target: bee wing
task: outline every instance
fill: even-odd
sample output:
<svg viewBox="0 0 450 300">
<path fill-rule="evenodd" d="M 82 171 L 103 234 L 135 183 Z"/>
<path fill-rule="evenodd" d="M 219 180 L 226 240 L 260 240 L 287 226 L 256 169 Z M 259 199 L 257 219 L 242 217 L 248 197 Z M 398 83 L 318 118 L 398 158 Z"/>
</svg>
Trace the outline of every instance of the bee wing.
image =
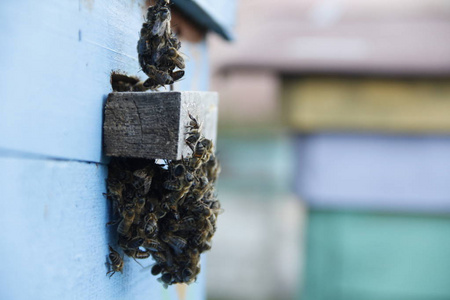
<svg viewBox="0 0 450 300">
<path fill-rule="evenodd" d="M 218 215 L 223 213 L 225 210 L 221 208 L 217 209 L 214 209 L 213 212 L 214 213 Z"/>
<path fill-rule="evenodd" d="M 143 178 L 142 179 L 146 177 L 147 176 L 147 172 L 146 169 L 139 169 L 141 170 L 137 170 L 133 172 L 133 175 L 139 178 Z"/>
<path fill-rule="evenodd" d="M 158 263 L 153 263 L 149 265 L 144 267 L 139 271 L 142 272 L 148 272 L 149 269 L 153 267 L 153 266 L 157 264 Z"/>
<path fill-rule="evenodd" d="M 168 26 L 168 20 L 162 20 L 158 18 L 155 22 L 151 32 L 152 32 L 152 35 L 162 36 L 165 33 Z"/>
<path fill-rule="evenodd" d="M 151 186 L 152 181 L 152 177 L 146 177 L 144 183 L 144 194 L 148 194 L 149 191 Z"/>
</svg>

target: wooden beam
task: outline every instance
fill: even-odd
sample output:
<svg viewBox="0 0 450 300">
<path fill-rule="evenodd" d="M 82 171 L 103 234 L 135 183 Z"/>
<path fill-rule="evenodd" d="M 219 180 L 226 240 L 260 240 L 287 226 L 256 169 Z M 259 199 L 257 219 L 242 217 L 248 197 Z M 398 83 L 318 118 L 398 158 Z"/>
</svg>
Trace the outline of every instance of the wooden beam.
<svg viewBox="0 0 450 300">
<path fill-rule="evenodd" d="M 189 114 L 195 117 L 202 124 L 202 135 L 215 142 L 217 129 L 218 97 L 217 93 L 211 92 L 154 92 L 150 93 L 136 92 L 110 93 L 105 108 L 104 133 L 104 145 L 106 155 L 135 158 L 160 159 L 178 159 L 192 153 L 185 140 L 187 130 L 186 126 L 190 121 Z"/>
</svg>

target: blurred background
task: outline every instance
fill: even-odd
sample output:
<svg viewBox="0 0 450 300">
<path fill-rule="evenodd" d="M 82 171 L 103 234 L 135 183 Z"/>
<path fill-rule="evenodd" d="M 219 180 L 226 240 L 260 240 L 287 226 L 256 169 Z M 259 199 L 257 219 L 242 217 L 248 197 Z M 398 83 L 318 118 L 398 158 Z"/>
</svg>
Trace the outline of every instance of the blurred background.
<svg viewBox="0 0 450 300">
<path fill-rule="evenodd" d="M 238 0 L 234 41 L 228 43 L 217 36 L 209 35 L 211 71 L 211 89 L 221 93 L 218 149 L 223 168 L 219 185 L 219 193 L 225 212 L 219 219 L 219 228 L 207 260 L 207 299 L 305 299 L 309 300 L 342 299 L 450 299 L 450 128 L 450 2 L 445 0 L 406 1 L 306 0 Z"/>
</svg>

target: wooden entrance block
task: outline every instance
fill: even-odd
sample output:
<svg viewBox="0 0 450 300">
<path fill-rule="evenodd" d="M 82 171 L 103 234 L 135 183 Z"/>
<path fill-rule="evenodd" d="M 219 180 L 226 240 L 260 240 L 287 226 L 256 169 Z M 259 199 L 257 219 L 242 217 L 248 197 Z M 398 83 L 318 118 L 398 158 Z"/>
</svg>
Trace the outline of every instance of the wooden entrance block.
<svg viewBox="0 0 450 300">
<path fill-rule="evenodd" d="M 189 113 L 202 124 L 202 136 L 216 142 L 218 109 L 218 94 L 214 92 L 206 92 L 178 91 L 176 92 L 117 92 L 109 94 L 104 112 L 103 141 L 106 155 L 118 157 L 178 160 L 192 152 L 185 142 L 187 127 L 190 121 Z"/>
</svg>

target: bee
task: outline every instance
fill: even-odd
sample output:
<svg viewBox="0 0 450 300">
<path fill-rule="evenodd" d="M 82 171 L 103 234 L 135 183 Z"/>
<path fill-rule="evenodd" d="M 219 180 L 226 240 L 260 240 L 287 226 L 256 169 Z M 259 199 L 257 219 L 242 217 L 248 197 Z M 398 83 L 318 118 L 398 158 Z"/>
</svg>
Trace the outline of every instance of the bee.
<svg viewBox="0 0 450 300">
<path fill-rule="evenodd" d="M 147 65 L 143 67 L 143 71 L 150 77 L 144 82 L 143 86 L 151 89 L 155 89 L 160 86 L 163 86 L 168 84 L 172 84 L 175 80 L 166 72 L 161 71 L 157 69 L 156 68 L 156 67 L 152 65 Z"/>
<path fill-rule="evenodd" d="M 193 148 L 193 156 L 190 161 L 189 164 L 190 169 L 197 170 L 198 170 L 201 165 L 205 162 L 209 160 L 210 152 L 212 148 L 212 141 L 204 138 L 202 138 L 196 143 L 195 147 L 191 147 L 192 150 Z"/>
<path fill-rule="evenodd" d="M 164 285 L 166 289 L 168 287 L 166 286 L 172 283 L 172 274 L 168 273 L 164 273 L 159 279 L 159 281 L 161 281 Z"/>
<path fill-rule="evenodd" d="M 135 188 L 139 189 L 143 188 L 143 195 L 147 195 L 149 191 L 151 186 L 153 175 L 153 169 L 149 170 L 148 171 L 145 167 L 144 169 L 137 170 L 133 172 L 133 175 L 138 179 L 134 184 Z"/>
<path fill-rule="evenodd" d="M 202 140 L 200 140 L 196 145 L 194 149 L 193 156 L 195 158 L 198 160 L 202 159 L 205 153 L 206 153 L 206 149 Z"/>
<path fill-rule="evenodd" d="M 114 181 L 110 180 L 108 180 L 108 192 L 107 196 L 116 198 L 120 200 L 122 199 L 122 194 L 125 187 L 125 185 L 121 182 Z"/>
<path fill-rule="evenodd" d="M 210 192 L 212 188 L 212 184 L 209 183 L 209 181 L 206 176 L 202 176 L 197 183 L 197 184 L 192 190 L 190 195 L 194 198 L 194 202 L 197 201 L 197 202 L 202 200 L 206 194 L 210 193 Z"/>
<path fill-rule="evenodd" d="M 108 277 L 110 278 L 117 272 L 123 273 L 123 265 L 124 267 L 123 259 L 119 254 L 118 252 L 114 250 L 110 245 L 109 247 L 110 252 L 109 254 L 109 258 L 111 262 L 111 263 L 108 262 L 112 269 L 105 274 L 107 275 L 111 273 L 112 274 Z"/>
<path fill-rule="evenodd" d="M 198 132 L 200 132 L 201 125 L 197 120 L 195 117 L 193 117 L 189 112 L 188 115 L 191 120 L 189 123 L 189 125 L 187 126 L 191 131 L 194 130 Z"/>
<path fill-rule="evenodd" d="M 151 253 L 152 257 L 160 266 L 165 265 L 169 262 L 169 260 L 164 252 L 160 251 L 155 251 Z"/>
<path fill-rule="evenodd" d="M 177 213 L 177 208 L 176 210 L 177 205 L 184 201 L 183 199 L 187 193 L 188 193 L 193 181 L 193 177 L 192 180 L 183 184 L 178 185 L 178 186 L 177 190 L 167 195 L 164 199 L 173 213 Z"/>
<path fill-rule="evenodd" d="M 201 137 L 200 130 L 201 125 L 189 112 L 188 114 L 189 118 L 191 119 L 190 123 L 185 127 L 189 130 L 187 133 L 187 137 L 185 141 L 191 149 L 193 151 L 195 151 L 195 145 L 200 138 Z"/>
<path fill-rule="evenodd" d="M 208 241 L 204 241 L 203 243 L 199 245 L 199 251 L 202 253 L 206 251 L 209 251 L 211 248 L 211 243 Z"/>
<path fill-rule="evenodd" d="M 180 231 L 185 231 L 194 230 L 196 227 L 196 223 L 195 219 L 191 216 L 186 216 L 188 217 L 184 217 L 180 222 L 175 222 L 169 225 L 169 230 L 173 232 Z"/>
<path fill-rule="evenodd" d="M 173 272 L 177 266 L 173 256 L 171 252 L 168 248 L 164 248 L 164 250 L 156 252 L 152 252 L 152 256 L 156 263 L 161 265 L 163 267 L 163 271 L 167 272 L 168 271 Z"/>
<path fill-rule="evenodd" d="M 183 192 L 180 194 L 184 195 L 190 188 L 195 178 L 194 177 L 191 172 L 186 172 L 183 177 L 176 178 L 172 180 L 168 180 L 163 183 L 164 188 L 168 190 L 174 191 L 178 191 Z"/>
<path fill-rule="evenodd" d="M 150 239 L 146 239 L 143 245 L 145 248 L 150 250 L 151 251 L 155 252 L 159 251 L 163 251 L 165 250 L 161 243 L 156 239 L 152 239 L 148 238 Z"/>
<path fill-rule="evenodd" d="M 193 248 L 188 253 L 189 258 L 189 262 L 191 266 L 198 266 L 200 262 L 200 254 L 198 250 L 199 249 Z"/>
<path fill-rule="evenodd" d="M 202 143 L 206 150 L 208 154 L 208 159 L 205 161 L 209 160 L 209 158 L 213 151 L 212 152 L 213 148 L 213 144 L 212 140 L 208 139 L 207 140 L 206 138 L 202 140 Z"/>
<path fill-rule="evenodd" d="M 154 36 L 162 36 L 168 32 L 166 31 L 170 31 L 170 25 L 169 27 L 171 16 L 169 9 L 166 7 L 161 7 L 158 12 L 154 15 L 154 18 L 152 15 L 152 20 L 154 25 L 152 29 L 151 34 Z"/>
<path fill-rule="evenodd" d="M 205 172 L 207 175 L 209 180 L 214 183 L 216 181 L 221 170 L 220 165 L 216 157 L 212 154 L 207 162 L 206 161 L 205 168 Z"/>
<path fill-rule="evenodd" d="M 184 165 L 182 164 L 177 164 L 173 169 L 173 176 L 178 177 L 176 178 L 181 178 L 185 175 L 186 171 L 186 169 Z"/>
<path fill-rule="evenodd" d="M 187 282 L 186 283 L 190 282 L 194 273 L 193 272 L 190 268 L 185 268 L 182 272 L 182 278 L 183 282 Z"/>
<path fill-rule="evenodd" d="M 187 243 L 186 239 L 183 238 L 179 236 L 174 235 L 170 233 L 166 233 L 161 236 L 161 239 L 165 242 L 174 250 L 175 254 L 181 254 L 184 248 L 186 247 Z"/>
<path fill-rule="evenodd" d="M 163 205 L 167 205 L 167 206 L 164 210 L 162 207 L 159 209 L 155 211 L 155 215 L 156 215 L 158 219 L 164 218 L 169 210 L 170 208 L 168 204 L 167 203 L 163 203 Z"/>
<path fill-rule="evenodd" d="M 210 217 L 205 217 L 207 218 L 201 218 L 198 223 L 198 227 L 202 232 L 206 232 L 205 236 L 206 235 L 210 233 L 213 233 L 214 228 L 212 224 L 213 221 L 214 223 L 214 220 L 211 221 Z"/>
<path fill-rule="evenodd" d="M 145 250 L 145 251 L 138 249 L 133 250 L 127 249 L 128 250 L 124 250 L 125 254 L 126 254 L 134 259 L 145 259 L 149 257 L 150 257 L 150 251 Z"/>
<path fill-rule="evenodd" d="M 118 227 L 117 230 L 119 234 L 125 236 L 128 232 L 129 231 L 131 226 L 133 223 L 135 216 L 135 212 L 132 207 L 129 207 L 125 210 L 122 221 L 120 222 Z"/>
<path fill-rule="evenodd" d="M 172 205 L 176 205 L 181 198 L 183 198 L 189 190 L 194 181 L 194 177 L 192 173 L 188 172 L 183 164 L 179 164 L 174 167 L 172 172 L 174 179 L 168 180 L 163 183 L 164 188 L 175 192 L 166 195 L 165 199 Z"/>
<path fill-rule="evenodd" d="M 193 203 L 190 208 L 192 212 L 202 216 L 209 216 L 211 213 L 209 206 L 201 201 L 196 201 L 198 202 Z"/>
<path fill-rule="evenodd" d="M 147 13 L 147 20 L 149 20 L 154 19 L 157 13 L 160 9 L 160 8 L 168 5 L 170 1 L 168 0 L 157 0 L 154 6 L 150 6 Z"/>
<path fill-rule="evenodd" d="M 178 179 L 174 179 L 172 180 L 168 180 L 163 183 L 164 188 L 168 190 L 175 191 L 181 190 L 181 189 L 183 186 L 182 180 Z M 166 197 L 169 198 L 169 196 Z"/>
<path fill-rule="evenodd" d="M 194 198 L 194 202 L 198 202 L 203 200 L 204 195 L 209 191 L 205 188 L 196 187 L 191 193 L 191 197 L 192 195 Z M 198 204 L 194 204 L 193 208 L 197 209 Z M 197 210 L 193 210 L 197 212 L 199 211 Z"/>
<path fill-rule="evenodd" d="M 133 224 L 139 224 L 140 222 L 140 216 L 142 211 L 144 207 L 146 202 L 145 198 L 141 197 L 138 198 L 137 197 L 135 201 L 134 214 L 135 212 L 134 217 Z"/>
<path fill-rule="evenodd" d="M 174 82 L 179 80 L 185 75 L 185 71 L 181 70 L 177 70 L 179 71 L 171 72 L 171 74 L 170 74 Z"/>
<path fill-rule="evenodd" d="M 193 152 L 195 149 L 195 145 L 199 139 L 200 137 L 200 133 L 194 132 L 190 132 L 188 135 L 188 136 L 185 141 L 186 141 L 187 144 L 191 149 Z"/>
<path fill-rule="evenodd" d="M 169 37 L 168 40 L 168 44 L 172 46 L 172 47 L 176 49 L 180 49 L 181 45 L 180 41 L 178 39 L 175 34 L 172 33 Z"/>
<path fill-rule="evenodd" d="M 218 200 L 214 200 L 210 205 L 210 209 L 213 214 L 217 216 L 219 214 L 223 213 L 224 211 L 221 207 L 220 202 Z"/>
<path fill-rule="evenodd" d="M 160 264 L 156 264 L 152 267 L 151 272 L 151 274 L 155 276 L 161 273 L 163 269 L 163 266 Z"/>
<path fill-rule="evenodd" d="M 149 46 L 148 40 L 146 38 L 142 38 L 149 34 L 149 32 L 147 28 L 143 27 L 141 30 L 141 36 L 144 36 L 140 38 L 138 42 L 137 49 L 139 55 L 149 55 L 151 54 L 151 50 Z"/>
<path fill-rule="evenodd" d="M 148 213 L 144 218 L 144 230 L 145 236 L 150 237 L 155 233 L 157 232 L 157 224 L 158 219 L 155 213 Z"/>
<path fill-rule="evenodd" d="M 139 237 L 135 238 L 134 238 L 130 240 L 129 240 L 126 246 L 127 249 L 132 249 L 130 250 L 137 249 L 143 244 L 145 240 L 143 238 Z"/>
<path fill-rule="evenodd" d="M 140 33 L 140 38 L 137 45 L 137 50 L 141 67 L 144 72 L 149 78 L 144 82 L 143 87 L 146 88 L 155 89 L 161 86 L 172 84 L 184 76 L 184 70 L 173 72 L 175 68 L 183 69 L 185 66 L 183 57 L 179 55 L 178 50 L 181 46 L 179 41 L 173 33 L 170 28 L 171 15 L 167 1 L 158 1 L 155 5 L 149 7 L 146 20 L 143 24 Z"/>
<path fill-rule="evenodd" d="M 193 236 L 192 240 L 194 244 L 194 245 L 198 246 L 204 243 L 206 239 L 206 237 L 208 233 L 207 231 L 202 231 Z"/>
<path fill-rule="evenodd" d="M 185 67 L 184 59 L 174 47 L 171 47 L 167 49 L 165 54 L 166 62 L 167 65 L 174 65 L 180 69 L 184 69 Z"/>
<path fill-rule="evenodd" d="M 138 77 L 132 76 L 130 76 L 114 71 L 111 74 L 111 85 L 114 92 L 135 91 L 143 91 L 147 90 L 142 86 L 142 82 L 140 81 Z M 142 48 L 141 43 L 137 45 Z"/>
<path fill-rule="evenodd" d="M 200 251 L 196 248 L 192 248 L 188 250 L 186 250 L 186 253 L 185 260 L 180 276 L 181 274 L 181 282 L 190 283 L 196 280 L 196 276 L 197 276 L 200 270 Z"/>
<path fill-rule="evenodd" d="M 202 148 L 201 158 L 203 162 L 207 162 L 209 159 L 212 151 L 213 145 L 212 141 L 204 138 L 197 144 L 201 144 L 203 149 Z M 197 153 L 194 153 L 194 157 L 196 154 Z"/>
<path fill-rule="evenodd" d="M 115 212 L 119 211 L 121 205 L 123 200 L 123 191 L 125 187 L 123 183 L 110 180 L 109 179 L 107 183 L 108 187 L 108 193 L 105 195 L 112 201 L 113 211 Z"/>
</svg>

